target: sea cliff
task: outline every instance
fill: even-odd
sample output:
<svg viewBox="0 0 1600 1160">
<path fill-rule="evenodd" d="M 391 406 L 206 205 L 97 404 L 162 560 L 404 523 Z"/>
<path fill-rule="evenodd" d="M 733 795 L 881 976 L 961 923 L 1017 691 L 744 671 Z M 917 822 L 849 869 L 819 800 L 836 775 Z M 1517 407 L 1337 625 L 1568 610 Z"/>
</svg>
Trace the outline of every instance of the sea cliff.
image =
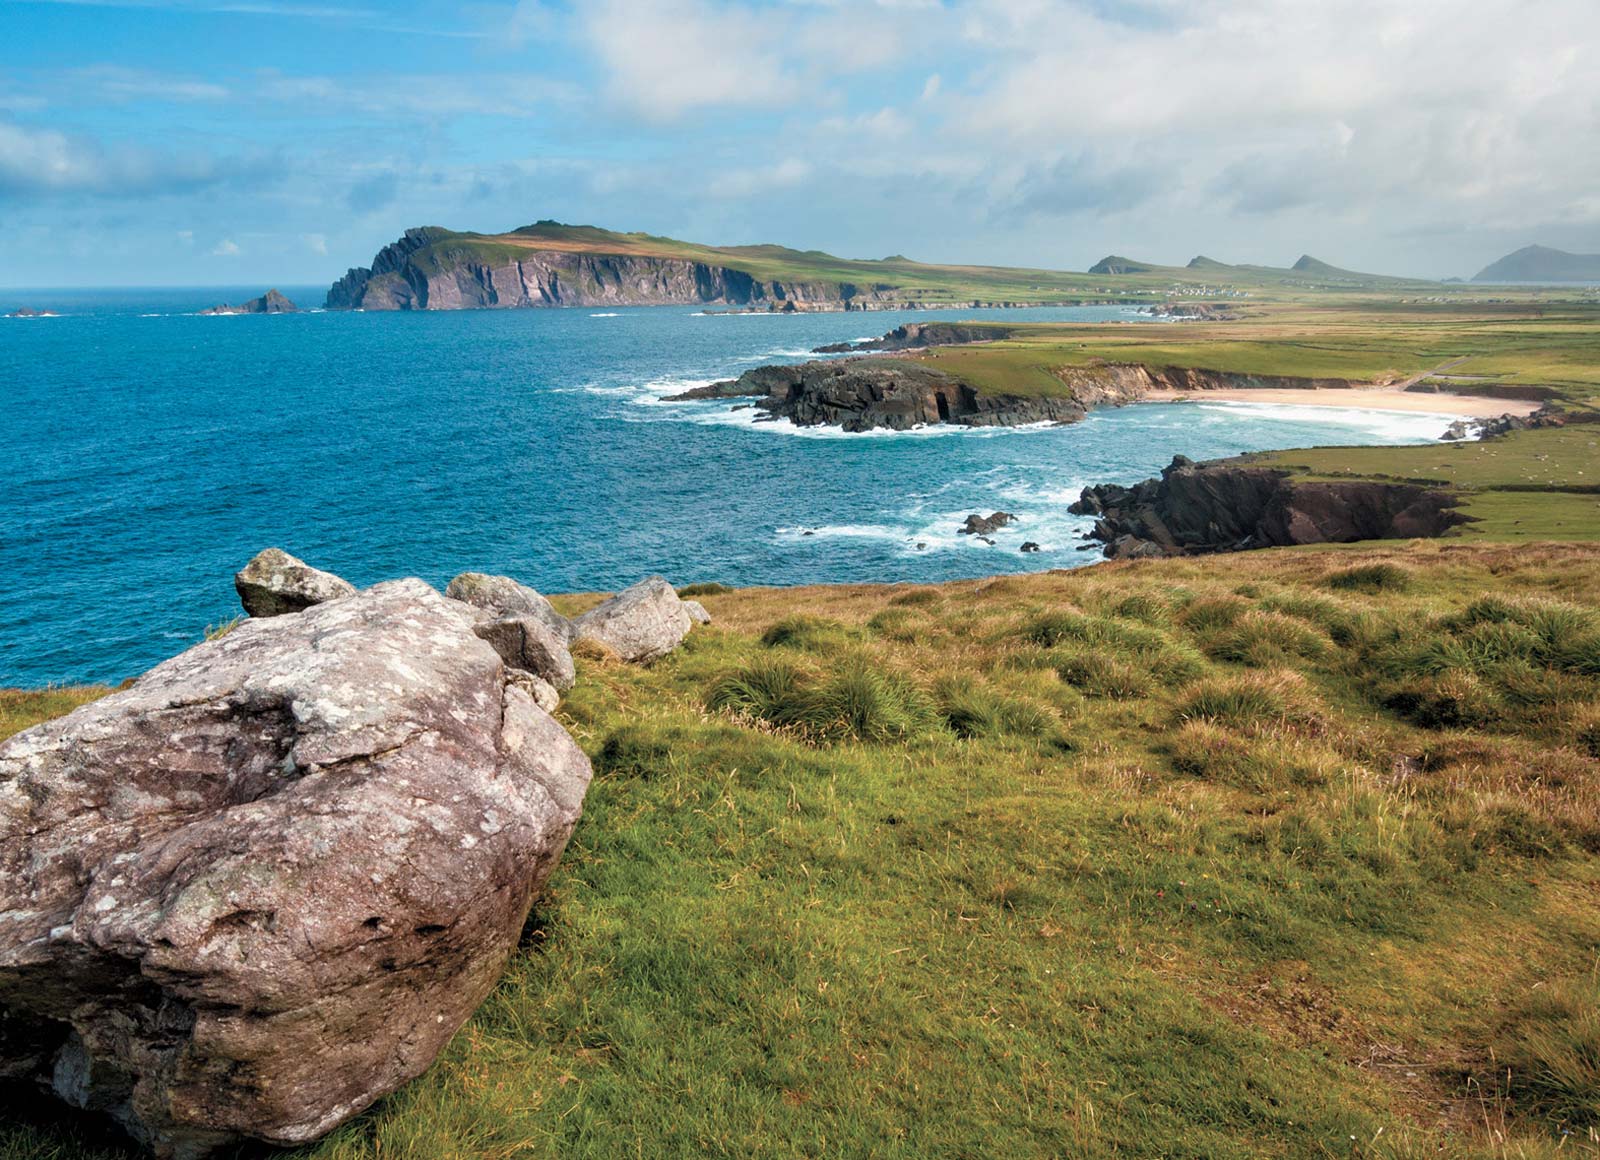
<svg viewBox="0 0 1600 1160">
<path fill-rule="evenodd" d="M 763 279 L 730 265 L 670 256 L 593 252 L 557 247 L 543 248 L 535 241 L 521 247 L 464 239 L 434 226 L 410 230 L 378 253 L 370 267 L 353 268 L 330 288 L 326 301 L 327 309 L 412 310 L 692 304 L 850 309 L 898 304 L 895 286 L 842 281 Z"/>
</svg>

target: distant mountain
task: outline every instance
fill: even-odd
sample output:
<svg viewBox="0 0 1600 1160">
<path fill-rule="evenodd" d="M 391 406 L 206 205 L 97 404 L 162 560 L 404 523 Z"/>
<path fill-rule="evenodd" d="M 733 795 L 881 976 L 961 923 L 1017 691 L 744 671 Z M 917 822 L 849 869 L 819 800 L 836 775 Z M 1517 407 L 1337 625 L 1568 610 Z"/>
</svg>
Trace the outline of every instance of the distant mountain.
<svg viewBox="0 0 1600 1160">
<path fill-rule="evenodd" d="M 1089 269 L 1088 273 L 1098 275 L 1107 275 L 1149 273 L 1160 269 L 1156 265 L 1116 255 L 1108 255 Z"/>
<path fill-rule="evenodd" d="M 1192 270 L 1205 270 L 1226 271 L 1235 268 L 1227 264 L 1203 255 L 1199 255 L 1190 260 L 1186 268 Z"/>
<path fill-rule="evenodd" d="M 1600 281 L 1600 255 L 1580 255 L 1538 245 L 1529 245 L 1510 254 L 1486 267 L 1472 278 L 1473 282 L 1577 282 Z"/>
</svg>

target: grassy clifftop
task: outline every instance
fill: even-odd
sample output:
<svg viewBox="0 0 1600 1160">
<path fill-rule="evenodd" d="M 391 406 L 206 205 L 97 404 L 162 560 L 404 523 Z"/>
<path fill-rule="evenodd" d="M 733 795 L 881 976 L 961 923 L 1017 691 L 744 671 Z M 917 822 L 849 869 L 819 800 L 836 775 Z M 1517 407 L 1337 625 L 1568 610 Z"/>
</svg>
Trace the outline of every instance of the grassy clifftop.
<svg viewBox="0 0 1600 1160">
<path fill-rule="evenodd" d="M 290 1155 L 325 1160 L 651 1155 L 1556 1157 L 1583 1153 L 1600 1092 L 1600 909 L 1600 550 L 1588 546 L 1494 547 L 1432 543 L 1153 562 L 939 587 L 875 586 L 697 592 L 717 624 L 644 671 L 589 657 L 560 714 L 597 763 L 585 817 L 504 981 L 430 1074 L 320 1145 Z M 0 1158 L 122 1157 L 113 1147 L 14 1124 L 0 1133 Z"/>
</svg>

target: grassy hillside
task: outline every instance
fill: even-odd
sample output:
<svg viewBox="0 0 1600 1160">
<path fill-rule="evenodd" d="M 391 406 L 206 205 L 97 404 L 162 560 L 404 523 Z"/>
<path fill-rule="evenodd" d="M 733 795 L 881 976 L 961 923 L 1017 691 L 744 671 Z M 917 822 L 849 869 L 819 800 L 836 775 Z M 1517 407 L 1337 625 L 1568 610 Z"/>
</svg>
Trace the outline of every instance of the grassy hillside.
<svg viewBox="0 0 1600 1160">
<path fill-rule="evenodd" d="M 1590 546 L 1488 547 L 1435 543 L 1156 562 L 950 585 L 696 592 L 718 623 L 648 670 L 582 657 L 580 680 L 560 711 L 598 769 L 583 820 L 502 984 L 427 1076 L 295 1160 L 660 1156 L 1550 1157 L 1595 1154 L 1600 1099 L 1600 549 Z M 121 1160 L 117 1148 L 27 1120 L 0 1130 L 3 1160 Z M 54 693 L 32 707 L 40 717 L 68 707 Z"/>
</svg>

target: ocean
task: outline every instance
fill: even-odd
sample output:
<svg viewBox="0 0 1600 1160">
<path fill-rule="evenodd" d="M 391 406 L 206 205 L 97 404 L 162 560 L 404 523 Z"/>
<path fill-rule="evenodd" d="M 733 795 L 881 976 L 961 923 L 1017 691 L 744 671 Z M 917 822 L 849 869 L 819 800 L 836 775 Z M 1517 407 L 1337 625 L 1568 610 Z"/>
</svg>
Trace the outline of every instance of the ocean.
<svg viewBox="0 0 1600 1160">
<path fill-rule="evenodd" d="M 1065 511 L 1086 483 L 1136 481 L 1158 472 L 1177 452 L 1199 458 L 1305 445 L 1432 442 L 1451 417 L 1225 403 L 1146 405 L 1097 412 L 1078 425 L 1004 430 L 948 428 L 860 435 L 755 421 L 728 402 L 665 403 L 662 397 L 766 363 L 801 361 L 819 344 L 874 337 L 905 321 L 968 318 L 1105 321 L 1137 317 L 1120 307 L 764 315 L 708 314 L 691 307 L 205 317 L 197 309 L 259 295 L 261 288 L 2 292 L 0 310 L 49 309 L 59 317 L 0 320 L 0 687 L 122 680 L 183 649 L 239 612 L 230 577 L 257 550 L 273 544 L 361 585 L 412 574 L 440 586 L 465 569 L 509 574 L 545 592 L 611 590 L 656 572 L 680 584 L 786 585 L 838 581 L 934 581 L 1092 564 L 1099 555 L 1079 550 L 1087 521 Z M 966 514 L 1005 509 L 1020 517 L 989 546 L 956 532 Z M 321 302 L 322 288 L 282 287 L 302 307 Z"/>
</svg>

